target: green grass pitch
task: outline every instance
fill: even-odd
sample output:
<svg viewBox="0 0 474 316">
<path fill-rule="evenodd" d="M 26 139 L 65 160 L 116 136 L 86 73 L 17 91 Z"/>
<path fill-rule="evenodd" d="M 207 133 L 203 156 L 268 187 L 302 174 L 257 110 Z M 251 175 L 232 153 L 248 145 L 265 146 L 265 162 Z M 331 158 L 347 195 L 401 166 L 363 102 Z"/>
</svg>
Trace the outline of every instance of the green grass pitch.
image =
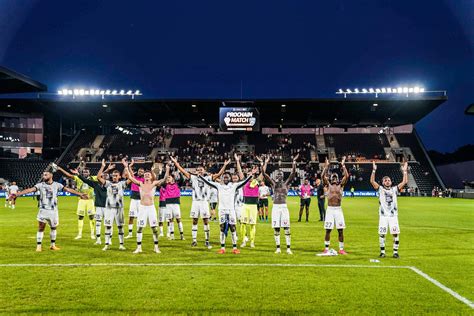
<svg viewBox="0 0 474 316">
<path fill-rule="evenodd" d="M 346 217 L 345 246 L 348 256 L 318 257 L 314 255 L 323 249 L 324 230 L 318 219 L 316 200 L 312 200 L 310 222 L 297 223 L 298 199 L 289 198 L 293 255 L 274 254 L 273 232 L 269 223 L 258 223 L 255 249 L 243 248 L 241 255 L 218 255 L 218 223 L 211 224 L 212 250 L 204 249 L 203 224 L 199 223 L 199 247 L 191 248 L 191 222 L 189 217 L 190 198 L 182 198 L 182 210 L 186 240 L 169 241 L 165 238 L 160 239 L 161 254 L 154 254 L 150 229 L 146 228 L 143 240 L 143 254 L 134 255 L 135 239 L 125 240 L 126 251 L 118 251 L 117 231 L 115 227 L 112 249 L 106 253 L 90 239 L 88 221 L 84 225 L 84 239 L 75 241 L 77 222 L 75 212 L 77 198 L 65 197 L 59 200 L 60 216 L 57 243 L 62 249 L 56 253 L 49 250 L 49 227 L 45 233 L 43 253 L 35 253 L 36 215 L 36 202 L 31 198 L 18 198 L 16 210 L 5 209 L 1 200 L 0 209 L 0 312 L 7 314 L 27 313 L 46 314 L 167 314 L 209 313 L 224 314 L 234 313 L 297 314 L 418 314 L 422 313 L 445 314 L 474 314 L 469 306 L 409 269 L 388 268 L 388 266 L 414 266 L 470 301 L 474 301 L 474 200 L 424 198 L 399 198 L 399 216 L 401 229 L 400 248 L 400 260 L 391 258 L 392 238 L 388 236 L 386 245 L 388 256 L 379 263 L 369 262 L 378 257 L 378 203 L 376 198 L 344 198 L 342 206 Z M 16 264 L 101 263 L 105 265 L 83 266 L 10 266 Z M 107 263 L 154 263 L 177 264 L 166 266 L 112 266 Z M 337 249 L 336 233 L 330 247 Z M 358 267 L 354 265 L 375 266 L 380 268 Z M 241 265 L 245 263 L 260 265 Z"/>
</svg>

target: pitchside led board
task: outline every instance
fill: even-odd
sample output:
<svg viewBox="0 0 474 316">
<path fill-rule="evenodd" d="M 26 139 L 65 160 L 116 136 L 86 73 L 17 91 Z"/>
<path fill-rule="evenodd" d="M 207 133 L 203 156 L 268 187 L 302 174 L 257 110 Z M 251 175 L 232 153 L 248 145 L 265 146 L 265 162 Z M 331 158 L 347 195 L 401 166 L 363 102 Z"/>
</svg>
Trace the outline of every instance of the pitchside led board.
<svg viewBox="0 0 474 316">
<path fill-rule="evenodd" d="M 258 112 L 257 108 L 251 107 L 220 107 L 219 119 L 220 125 L 220 129 L 223 131 L 244 131 L 251 132 L 260 130 L 259 112 Z"/>
</svg>

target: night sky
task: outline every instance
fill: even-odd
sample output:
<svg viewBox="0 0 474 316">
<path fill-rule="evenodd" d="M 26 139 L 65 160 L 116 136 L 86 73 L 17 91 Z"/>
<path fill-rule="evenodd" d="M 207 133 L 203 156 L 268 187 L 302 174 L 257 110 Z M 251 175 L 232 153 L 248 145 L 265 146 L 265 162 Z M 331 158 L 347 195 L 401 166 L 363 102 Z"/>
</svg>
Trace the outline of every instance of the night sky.
<svg viewBox="0 0 474 316">
<path fill-rule="evenodd" d="M 462 145 L 474 142 L 474 117 L 462 114 L 467 105 L 474 102 L 474 0 L 406 0 L 256 1 L 68 1 L 60 0 L 36 1 L 0 0 L 0 64 L 47 84 L 52 92 L 67 84 L 108 88 L 140 89 L 146 98 L 158 97 L 203 98 L 240 98 L 242 85 L 242 98 L 272 98 L 335 97 L 334 92 L 340 88 L 353 88 L 421 85 L 427 90 L 447 90 L 449 100 L 416 125 L 427 149 L 451 151 Z"/>
</svg>

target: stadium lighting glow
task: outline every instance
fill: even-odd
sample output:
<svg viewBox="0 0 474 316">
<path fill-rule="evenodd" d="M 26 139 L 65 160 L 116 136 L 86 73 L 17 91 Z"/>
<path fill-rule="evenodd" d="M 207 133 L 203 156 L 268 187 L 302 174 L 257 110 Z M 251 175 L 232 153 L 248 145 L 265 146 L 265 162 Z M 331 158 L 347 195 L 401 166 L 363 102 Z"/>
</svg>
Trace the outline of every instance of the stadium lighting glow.
<svg viewBox="0 0 474 316">
<path fill-rule="evenodd" d="M 102 107 L 107 108 L 109 106 L 107 104 L 103 104 Z"/>
<path fill-rule="evenodd" d="M 196 108 L 196 104 L 192 104 L 192 107 L 195 108 Z"/>
<path fill-rule="evenodd" d="M 374 103 L 373 106 L 376 107 L 379 105 L 376 103 Z"/>
<path fill-rule="evenodd" d="M 286 104 L 282 104 L 281 107 L 284 108 L 286 107 Z"/>
<path fill-rule="evenodd" d="M 336 94 L 343 94 L 345 98 L 349 94 L 375 94 L 376 98 L 380 94 L 405 94 L 407 95 L 415 93 L 415 94 L 427 92 L 441 92 L 446 93 L 446 91 L 425 91 L 425 89 L 421 87 L 417 86 L 411 87 L 403 86 L 401 87 L 393 88 L 389 87 L 375 88 L 366 88 L 358 89 L 360 88 L 350 89 L 338 89 Z"/>
<path fill-rule="evenodd" d="M 137 96 L 143 94 L 138 90 L 130 90 L 132 89 L 127 90 L 121 89 L 122 90 L 100 89 L 94 88 L 86 89 L 79 87 L 75 88 L 70 89 L 66 88 L 58 89 L 56 94 L 63 97 L 66 96 L 72 96 L 73 99 L 77 97 L 88 97 L 92 96 L 93 97 L 97 96 L 103 99 L 107 96 L 127 96 L 133 99 Z"/>
</svg>

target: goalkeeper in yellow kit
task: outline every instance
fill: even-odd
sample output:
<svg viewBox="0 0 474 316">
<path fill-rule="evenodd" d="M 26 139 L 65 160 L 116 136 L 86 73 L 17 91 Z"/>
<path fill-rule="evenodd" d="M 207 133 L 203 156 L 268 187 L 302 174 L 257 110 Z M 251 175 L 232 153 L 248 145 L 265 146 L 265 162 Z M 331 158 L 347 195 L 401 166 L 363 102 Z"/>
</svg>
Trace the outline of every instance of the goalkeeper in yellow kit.
<svg viewBox="0 0 474 316">
<path fill-rule="evenodd" d="M 95 222 L 94 217 L 95 213 L 94 198 L 94 188 L 85 183 L 76 175 L 70 173 L 57 165 L 57 169 L 63 173 L 67 177 L 75 181 L 77 191 L 78 191 L 88 196 L 80 197 L 79 199 L 77 208 L 78 222 L 78 233 L 75 239 L 81 239 L 83 230 L 84 222 L 84 217 L 87 215 L 89 218 L 89 222 L 91 239 L 95 239 Z M 90 176 L 90 170 L 80 163 L 79 167 L 80 171 L 83 177 L 90 179 L 94 181 L 98 181 L 96 176 Z"/>
</svg>

